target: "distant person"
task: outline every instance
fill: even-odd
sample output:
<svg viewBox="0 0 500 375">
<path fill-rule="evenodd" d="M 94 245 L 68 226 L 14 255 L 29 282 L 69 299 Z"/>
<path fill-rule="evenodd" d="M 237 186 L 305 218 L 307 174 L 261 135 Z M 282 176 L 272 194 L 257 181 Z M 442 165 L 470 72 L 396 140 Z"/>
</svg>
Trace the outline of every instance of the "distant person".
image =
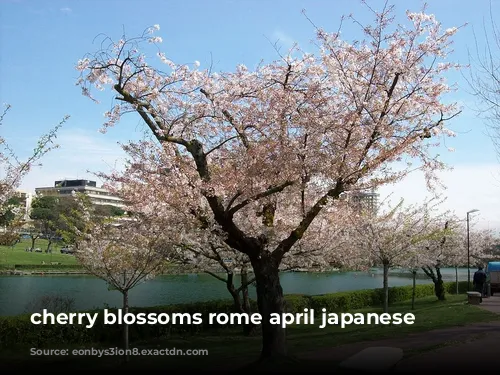
<svg viewBox="0 0 500 375">
<path fill-rule="evenodd" d="M 486 273 L 483 269 L 483 267 L 479 266 L 477 271 L 474 274 L 473 282 L 475 291 L 480 293 L 481 297 L 480 302 L 482 302 L 482 298 L 484 295 L 484 287 L 487 277 Z"/>
</svg>

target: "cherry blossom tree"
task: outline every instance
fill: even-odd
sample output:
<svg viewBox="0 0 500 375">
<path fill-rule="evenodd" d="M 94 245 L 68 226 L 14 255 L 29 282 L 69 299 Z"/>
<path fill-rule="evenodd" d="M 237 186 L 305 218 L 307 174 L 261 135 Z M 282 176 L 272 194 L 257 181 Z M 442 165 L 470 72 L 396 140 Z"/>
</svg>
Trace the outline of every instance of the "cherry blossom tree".
<svg viewBox="0 0 500 375">
<path fill-rule="evenodd" d="M 411 272 L 412 276 L 412 295 L 411 302 L 412 310 L 416 309 L 415 308 L 416 292 L 416 285 L 417 273 L 421 268 L 422 264 L 422 254 L 419 254 L 418 247 L 412 245 L 412 251 L 406 256 L 401 265 L 406 268 Z M 415 245 L 419 244 L 417 242 Z"/>
<path fill-rule="evenodd" d="M 457 220 L 449 213 L 444 213 L 441 217 L 434 221 L 432 226 L 426 239 L 420 243 L 418 245 L 422 254 L 424 254 L 424 261 L 422 266 L 422 270 L 434 283 L 435 294 L 438 300 L 446 300 L 444 284 L 441 271 L 442 268 L 451 265 L 455 256 L 455 249 L 459 246 L 460 232 L 458 229 Z"/>
<path fill-rule="evenodd" d="M 286 355 L 285 329 L 270 323 L 270 313 L 283 313 L 284 302 L 279 273 L 282 261 L 343 192 L 397 181 L 411 171 L 415 163 L 424 170 L 429 181 L 434 179 L 433 171 L 445 167 L 432 152 L 438 137 L 453 136 L 444 124 L 459 113 L 458 105 L 445 101 L 445 95 L 454 90 L 444 79 L 445 72 L 459 66 L 447 61 L 456 27 L 444 29 L 434 16 L 422 12 L 407 12 L 407 25 L 395 24 L 392 6 L 379 11 L 373 11 L 374 25 L 362 25 L 353 18 L 365 35 L 364 40 L 342 40 L 340 32 L 330 33 L 318 28 L 316 33 L 319 50 L 317 54 L 305 53 L 296 47 L 276 61 L 261 64 L 253 70 L 239 64 L 233 72 L 218 72 L 172 61 L 159 48 L 158 25 L 135 37 L 122 36 L 117 42 L 105 37 L 101 49 L 82 58 L 76 66 L 81 73 L 79 81 L 83 94 L 98 102 L 92 90 L 112 89 L 117 101 L 106 114 L 108 118 L 102 130 L 117 125 L 125 114 L 132 112 L 140 117 L 157 143 L 136 142 L 126 146 L 127 150 L 140 151 L 145 157 L 145 162 L 156 159 L 169 177 L 167 184 L 157 184 L 155 195 L 170 196 L 164 201 L 177 206 L 185 216 L 188 211 L 204 213 L 208 219 L 205 233 L 196 240 L 202 242 L 216 230 L 221 232 L 227 245 L 249 257 L 255 276 L 259 311 L 263 318 L 262 330 L 263 336 L 262 358 Z M 180 214 L 172 221 L 183 228 L 179 233 L 187 233 Z M 156 53 L 158 61 L 146 59 Z M 151 196 L 142 195 L 142 199 L 147 202 Z"/>
<path fill-rule="evenodd" d="M 124 314 L 128 313 L 129 305 L 129 291 L 140 283 L 152 278 L 163 271 L 166 264 L 165 260 L 168 249 L 168 243 L 164 240 L 162 235 L 164 228 L 157 227 L 154 220 L 149 220 L 144 216 L 127 221 L 105 218 L 96 219 L 92 212 L 95 208 L 86 197 L 81 195 L 77 198 L 82 212 L 82 217 L 86 219 L 83 225 L 71 227 L 76 236 L 75 247 L 75 255 L 82 266 L 95 276 L 107 282 L 111 289 L 117 290 L 123 295 L 123 303 L 122 308 Z M 129 338 L 128 324 L 124 323 L 124 338 L 125 360 L 128 360 Z"/>
<path fill-rule="evenodd" d="M 470 232 L 469 248 L 471 256 L 474 259 L 480 264 L 485 264 L 488 260 L 497 258 L 493 253 L 495 245 L 498 243 L 498 239 L 495 235 L 494 231 L 488 228 L 489 229 L 472 229 Z M 463 236 L 462 245 L 462 254 L 466 254 L 467 240 L 465 236 Z M 464 230 L 462 233 L 466 233 Z"/>
<path fill-rule="evenodd" d="M 398 204 L 392 205 L 388 202 L 382 202 L 377 210 L 378 214 L 374 215 L 369 212 L 364 212 L 352 218 L 353 231 L 352 244 L 356 247 L 357 257 L 365 260 L 366 265 L 374 265 L 383 267 L 383 304 L 384 312 L 388 312 L 388 278 L 390 268 L 397 266 L 402 267 L 407 267 L 409 263 L 414 263 L 418 254 L 416 245 L 427 238 L 436 208 L 440 202 L 433 198 L 419 205 L 405 205 L 404 200 L 400 200 Z"/>
<path fill-rule="evenodd" d="M 441 240 L 447 242 L 440 247 L 439 246 L 437 252 L 435 247 L 431 246 L 427 249 L 422 250 L 427 253 L 426 262 L 422 265 L 425 274 L 429 277 L 436 283 L 435 279 L 440 277 L 440 269 L 434 269 L 432 265 L 436 264 L 455 268 L 456 295 L 459 293 L 458 274 L 458 268 L 467 264 L 467 248 L 466 229 L 463 220 L 458 219 L 455 215 L 448 214 L 447 221 L 448 225 L 447 230 L 443 232 Z M 429 243 L 435 245 L 436 240 L 439 241 L 439 238 L 433 237 Z M 438 284 L 441 282 L 437 280 Z"/>
<path fill-rule="evenodd" d="M 12 148 L 4 137 L 0 134 L 0 216 L 7 212 L 12 212 L 19 213 L 19 206 L 10 204 L 11 199 L 14 195 L 22 180 L 40 160 L 44 155 L 53 149 L 59 147 L 54 142 L 57 132 L 70 117 L 66 115 L 61 122 L 46 134 L 40 137 L 31 155 L 24 160 L 21 160 L 16 151 Z M 6 105 L 3 111 L 0 115 L 0 127 L 3 126 L 4 119 L 11 107 L 10 105 Z"/>
</svg>

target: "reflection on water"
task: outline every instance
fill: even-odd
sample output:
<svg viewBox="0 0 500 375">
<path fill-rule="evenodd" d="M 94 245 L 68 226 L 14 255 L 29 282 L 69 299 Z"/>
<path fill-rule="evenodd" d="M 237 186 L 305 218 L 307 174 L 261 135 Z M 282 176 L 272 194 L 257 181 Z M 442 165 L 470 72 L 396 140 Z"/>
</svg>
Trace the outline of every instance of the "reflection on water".
<svg viewBox="0 0 500 375">
<path fill-rule="evenodd" d="M 25 312 L 27 306 L 35 300 L 48 295 L 56 295 L 74 298 L 75 302 L 74 308 L 78 310 L 121 306 L 121 294 L 116 291 L 109 291 L 105 282 L 92 276 L 83 275 L 73 276 L 48 275 L 46 276 L 0 276 L 0 315 L 15 315 Z M 172 275 L 162 276 L 139 285 L 130 292 L 130 306 L 145 306 L 164 305 L 230 298 L 224 283 L 206 274 L 193 274 L 189 275 Z M 285 294 L 299 294 L 314 295 L 353 290 L 381 288 L 383 276 L 381 270 L 373 269 L 369 272 L 329 273 L 283 273 L 280 278 Z M 389 286 L 412 285 L 411 274 L 402 272 L 392 271 L 389 278 Z M 442 269 L 444 281 L 455 281 L 455 269 Z M 420 284 L 431 282 L 426 276 L 419 272 L 416 283 Z M 459 281 L 467 280 L 467 269 L 459 269 Z M 250 286 L 250 296 L 255 299 L 255 288 Z M 239 283 L 239 279 L 235 276 L 235 282 Z"/>
</svg>

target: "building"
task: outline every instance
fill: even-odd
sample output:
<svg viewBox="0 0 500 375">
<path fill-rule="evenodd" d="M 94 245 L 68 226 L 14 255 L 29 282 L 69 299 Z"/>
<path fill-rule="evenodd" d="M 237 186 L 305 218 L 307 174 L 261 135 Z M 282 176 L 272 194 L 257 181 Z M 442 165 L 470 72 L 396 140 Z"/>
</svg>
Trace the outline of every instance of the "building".
<svg viewBox="0 0 500 375">
<path fill-rule="evenodd" d="M 35 191 L 37 195 L 45 196 L 50 195 L 69 195 L 73 193 L 85 193 L 90 199 L 93 204 L 100 205 L 109 205 L 121 208 L 125 207 L 124 206 L 122 199 L 113 195 L 107 190 L 101 187 L 97 187 L 96 181 L 84 180 L 61 180 L 55 182 L 53 187 L 44 187 L 36 188 Z"/>
<path fill-rule="evenodd" d="M 22 219 L 25 220 L 29 220 L 29 217 L 33 195 L 30 193 L 19 190 L 15 192 L 15 196 L 19 199 L 20 205 L 22 207 L 23 213 Z"/>
<path fill-rule="evenodd" d="M 378 209 L 378 204 L 379 194 L 373 189 L 370 191 L 355 191 L 349 192 L 346 196 L 347 200 L 356 208 L 362 211 L 369 212 L 376 216 Z"/>
</svg>

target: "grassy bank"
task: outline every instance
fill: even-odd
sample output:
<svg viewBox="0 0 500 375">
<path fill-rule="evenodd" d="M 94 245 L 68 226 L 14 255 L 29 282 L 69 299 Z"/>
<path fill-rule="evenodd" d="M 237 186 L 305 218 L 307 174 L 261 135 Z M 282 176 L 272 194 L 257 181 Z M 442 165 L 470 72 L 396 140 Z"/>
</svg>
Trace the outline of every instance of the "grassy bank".
<svg viewBox="0 0 500 375">
<path fill-rule="evenodd" d="M 329 326 L 323 329 L 319 328 L 321 320 L 317 320 L 315 325 L 291 325 L 288 330 L 288 347 L 292 356 L 322 348 L 339 346 L 349 343 L 407 336 L 408 334 L 441 328 L 465 325 L 475 322 L 484 322 L 498 319 L 497 315 L 467 304 L 465 295 L 449 296 L 446 302 L 438 302 L 435 297 L 418 298 L 415 310 L 411 310 L 411 305 L 409 301 L 393 303 L 390 313 L 414 313 L 416 322 L 412 325 L 351 325 L 344 328 L 338 326 Z M 132 344 L 131 348 L 146 349 L 200 349 L 209 351 L 207 356 L 131 356 L 130 361 L 126 366 L 127 370 L 169 369 L 198 370 L 224 369 L 226 367 L 240 366 L 255 359 L 259 353 L 261 342 L 258 334 L 253 337 L 243 337 L 239 328 L 231 328 L 223 330 L 216 330 L 195 336 L 171 335 L 167 337 L 139 341 Z M 30 346 L 5 349 L 0 357 L 4 365 L 34 366 L 49 365 L 55 368 L 76 369 L 88 369 L 106 367 L 110 369 L 119 367 L 121 360 L 119 356 L 87 357 L 71 356 L 30 356 L 29 351 Z M 113 347 L 120 347 L 120 342 L 114 344 L 90 343 L 84 345 L 68 344 L 52 344 L 46 348 L 69 349 L 83 348 L 106 349 Z M 301 361 L 290 365 L 292 369 L 314 368 L 317 363 Z M 383 312 L 377 307 L 349 311 L 353 313 Z M 282 365 L 279 370 L 287 370 L 286 365 Z M 332 371 L 336 364 L 331 362 Z"/>
<path fill-rule="evenodd" d="M 82 270 L 74 256 L 60 253 L 61 246 L 56 243 L 52 244 L 52 253 L 45 253 L 47 247 L 48 241 L 44 239 L 36 239 L 35 248 L 39 248 L 42 252 L 27 252 L 26 249 L 31 247 L 31 240 L 24 239 L 12 247 L 0 246 L 0 271 L 17 270 L 31 272 L 40 270 L 45 271 Z"/>
</svg>

